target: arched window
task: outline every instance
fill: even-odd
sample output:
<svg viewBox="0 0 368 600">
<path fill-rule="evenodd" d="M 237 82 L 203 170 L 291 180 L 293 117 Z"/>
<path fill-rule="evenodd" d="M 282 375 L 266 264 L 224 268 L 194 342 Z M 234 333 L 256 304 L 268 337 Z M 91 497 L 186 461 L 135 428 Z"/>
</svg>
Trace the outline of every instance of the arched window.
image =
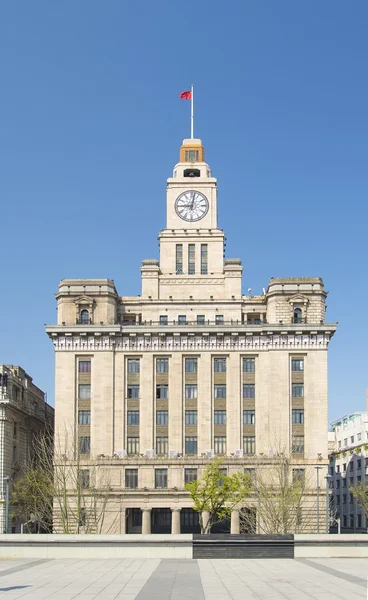
<svg viewBox="0 0 368 600">
<path fill-rule="evenodd" d="M 87 309 L 83 309 L 80 314 L 80 318 L 81 324 L 89 324 L 89 312 Z"/>
<path fill-rule="evenodd" d="M 293 322 L 296 323 L 302 323 L 302 309 L 300 308 L 294 308 L 293 318 Z"/>
</svg>

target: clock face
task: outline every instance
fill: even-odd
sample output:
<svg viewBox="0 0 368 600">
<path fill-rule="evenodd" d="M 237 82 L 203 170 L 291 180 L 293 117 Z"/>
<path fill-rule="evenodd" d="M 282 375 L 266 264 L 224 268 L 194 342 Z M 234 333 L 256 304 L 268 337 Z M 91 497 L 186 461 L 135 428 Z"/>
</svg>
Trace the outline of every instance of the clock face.
<svg viewBox="0 0 368 600">
<path fill-rule="evenodd" d="M 188 190 L 177 197 L 175 204 L 175 209 L 179 217 L 184 220 L 191 222 L 199 221 L 201 219 L 207 214 L 209 207 L 208 199 L 200 192 L 193 190 Z"/>
</svg>

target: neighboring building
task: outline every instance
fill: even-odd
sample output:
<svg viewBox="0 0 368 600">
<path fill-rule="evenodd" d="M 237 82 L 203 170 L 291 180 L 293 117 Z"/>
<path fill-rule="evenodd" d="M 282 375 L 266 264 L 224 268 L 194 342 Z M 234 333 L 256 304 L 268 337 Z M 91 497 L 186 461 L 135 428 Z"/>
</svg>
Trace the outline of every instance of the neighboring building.
<svg viewBox="0 0 368 600">
<path fill-rule="evenodd" d="M 31 456 L 33 436 L 47 427 L 53 429 L 54 409 L 46 403 L 44 392 L 34 385 L 32 378 L 20 366 L 6 365 L 0 365 L 0 489 L 1 493 L 0 500 L 0 528 L 3 533 L 6 528 L 5 510 L 6 488 L 6 478 L 15 479 L 21 468 Z M 20 533 L 20 523 L 18 519 L 11 516 L 12 512 L 10 495 L 8 533 Z"/>
<path fill-rule="evenodd" d="M 360 482 L 366 483 L 366 472 L 368 468 L 368 411 L 351 413 L 331 423 L 331 428 L 335 436 L 334 449 L 330 456 L 329 474 L 332 476 L 331 483 L 332 506 L 336 519 L 340 518 L 341 532 L 367 532 L 367 524 L 363 508 L 356 502 L 350 490 Z"/>
<path fill-rule="evenodd" d="M 107 518 L 105 530 L 120 532 L 194 531 L 197 519 L 183 485 L 199 475 L 212 456 L 223 456 L 228 474 L 251 467 L 261 459 L 267 462 L 278 449 L 291 454 L 297 469 L 306 469 L 313 480 L 311 494 L 316 501 L 315 465 L 328 465 L 327 430 L 327 350 L 337 325 L 325 322 L 327 292 L 321 278 L 272 278 L 266 291 L 260 296 L 242 294 L 242 268 L 240 259 L 224 259 L 225 237 L 217 222 L 217 183 L 204 159 L 204 149 L 199 139 L 184 140 L 180 153 L 180 160 L 167 182 L 166 227 L 159 233 L 160 259 L 142 260 L 142 295 L 120 297 L 112 280 L 70 279 L 62 280 L 57 294 L 58 322 L 45 328 L 55 347 L 56 373 L 55 403 L 57 432 L 61 441 L 66 430 L 76 431 L 84 467 L 87 471 L 96 459 L 106 466 L 119 513 L 115 528 Z"/>
</svg>

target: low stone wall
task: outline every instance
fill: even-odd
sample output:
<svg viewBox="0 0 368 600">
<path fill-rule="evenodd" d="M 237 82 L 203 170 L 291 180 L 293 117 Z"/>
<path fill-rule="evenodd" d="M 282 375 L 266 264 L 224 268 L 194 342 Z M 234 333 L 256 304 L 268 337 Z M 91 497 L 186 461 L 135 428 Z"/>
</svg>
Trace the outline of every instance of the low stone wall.
<svg viewBox="0 0 368 600">
<path fill-rule="evenodd" d="M 293 535 L 263 535 L 221 534 L 201 535 L 193 534 L 193 558 L 208 558 L 213 559 L 234 558 L 238 559 L 271 558 L 294 558 L 294 542 Z"/>
<path fill-rule="evenodd" d="M 368 558 L 368 534 L 296 534 L 294 537 L 294 558 L 300 558 Z"/>
</svg>

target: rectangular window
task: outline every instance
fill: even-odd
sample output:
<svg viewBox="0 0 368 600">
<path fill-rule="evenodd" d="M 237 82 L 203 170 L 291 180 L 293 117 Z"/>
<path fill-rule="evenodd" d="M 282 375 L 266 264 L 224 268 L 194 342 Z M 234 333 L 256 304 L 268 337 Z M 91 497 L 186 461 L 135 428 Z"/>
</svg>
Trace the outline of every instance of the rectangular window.
<svg viewBox="0 0 368 600">
<path fill-rule="evenodd" d="M 243 399 L 254 399 L 255 397 L 255 384 L 250 384 L 246 383 L 248 384 L 243 384 Z"/>
<path fill-rule="evenodd" d="M 342 487 L 345 488 L 346 488 L 346 479 L 343 479 L 342 482 Z"/>
<path fill-rule="evenodd" d="M 340 487 L 340 480 L 336 480 L 336 489 L 339 489 Z"/>
<path fill-rule="evenodd" d="M 79 437 L 79 450 L 80 454 L 90 454 L 90 436 L 83 436 Z"/>
<path fill-rule="evenodd" d="M 188 436 L 186 437 L 185 438 L 185 454 L 188 455 L 197 455 L 197 437 L 193 436 Z"/>
<path fill-rule="evenodd" d="M 139 425 L 139 411 L 127 411 L 127 424 L 130 425 Z"/>
<path fill-rule="evenodd" d="M 168 470 L 166 469 L 155 469 L 155 489 L 167 489 L 168 485 Z"/>
<path fill-rule="evenodd" d="M 128 437 L 127 440 L 127 452 L 128 454 L 132 454 L 134 455 L 139 454 L 139 437 Z"/>
<path fill-rule="evenodd" d="M 201 274 L 208 274 L 208 245 L 206 244 L 201 244 Z"/>
<path fill-rule="evenodd" d="M 90 373 L 91 371 L 91 361 L 79 361 L 79 373 Z"/>
<path fill-rule="evenodd" d="M 215 454 L 226 454 L 226 437 L 224 436 L 215 436 L 214 439 L 214 450 Z"/>
<path fill-rule="evenodd" d="M 304 397 L 304 386 L 305 385 L 301 384 L 292 383 L 292 397 Z"/>
<path fill-rule="evenodd" d="M 344 446 L 348 445 L 347 444 L 347 438 L 345 438 L 344 441 Z"/>
<path fill-rule="evenodd" d="M 304 483 L 305 479 L 305 470 L 303 469 L 296 468 L 292 470 L 293 482 L 293 484 L 296 484 L 297 482 Z"/>
<path fill-rule="evenodd" d="M 256 469 L 254 468 L 250 468 L 248 467 L 244 468 L 244 474 L 250 477 L 251 482 L 255 482 L 256 478 Z"/>
<path fill-rule="evenodd" d="M 127 388 L 127 397 L 133 399 L 138 399 L 140 390 L 139 389 L 139 385 L 128 385 Z"/>
<path fill-rule="evenodd" d="M 302 359 L 292 359 L 292 370 L 293 372 L 298 371 L 304 371 L 304 360 Z"/>
<path fill-rule="evenodd" d="M 353 445 L 354 441 L 354 436 L 351 436 L 350 439 L 350 441 Z"/>
<path fill-rule="evenodd" d="M 243 441 L 244 449 L 244 453 L 247 455 L 251 455 L 255 454 L 255 436 L 244 436 Z"/>
<path fill-rule="evenodd" d="M 345 504 L 346 504 L 347 496 L 347 494 L 343 494 L 342 497 L 342 503 Z"/>
<path fill-rule="evenodd" d="M 156 440 L 156 454 L 159 455 L 167 455 L 168 453 L 168 437 L 157 437 Z"/>
<path fill-rule="evenodd" d="M 195 384 L 186 384 L 185 387 L 185 398 L 188 399 L 196 399 L 197 397 L 197 385 Z"/>
<path fill-rule="evenodd" d="M 195 244 L 188 244 L 188 274 L 195 274 Z"/>
<path fill-rule="evenodd" d="M 214 385 L 214 398 L 217 399 L 222 399 L 226 398 L 226 386 L 225 384 L 223 385 Z"/>
<path fill-rule="evenodd" d="M 226 358 L 215 358 L 214 361 L 214 372 L 226 372 Z"/>
<path fill-rule="evenodd" d="M 343 527 L 346 528 L 347 524 L 347 516 L 345 515 L 343 515 Z"/>
<path fill-rule="evenodd" d="M 304 436 L 300 436 L 296 435 L 292 437 L 292 453 L 300 453 L 300 454 L 304 453 Z"/>
<path fill-rule="evenodd" d="M 255 410 L 244 410 L 243 413 L 243 424 L 246 425 L 255 425 Z"/>
<path fill-rule="evenodd" d="M 349 487 L 353 487 L 354 485 L 354 479 L 355 478 L 351 477 L 349 479 Z"/>
<path fill-rule="evenodd" d="M 357 441 L 361 441 L 361 433 L 358 433 L 357 436 Z"/>
<path fill-rule="evenodd" d="M 224 319 L 223 315 L 216 315 L 215 318 L 215 324 L 218 325 L 222 325 L 224 323 Z"/>
<path fill-rule="evenodd" d="M 179 315 L 178 318 L 178 324 L 181 325 L 186 325 L 186 315 Z"/>
<path fill-rule="evenodd" d="M 13 423 L 13 437 L 16 438 L 17 436 L 17 423 L 15 420 Z"/>
<path fill-rule="evenodd" d="M 161 385 L 156 385 L 156 399 L 166 399 L 169 397 L 168 394 L 168 385 L 166 384 L 159 384 Z"/>
<path fill-rule="evenodd" d="M 197 358 L 186 358 L 185 361 L 185 372 L 197 372 Z"/>
<path fill-rule="evenodd" d="M 358 459 L 357 462 L 357 468 L 358 470 L 361 469 L 361 459 Z"/>
<path fill-rule="evenodd" d="M 127 361 L 128 369 L 128 373 L 139 373 L 140 371 L 140 363 L 139 359 L 128 359 Z"/>
<path fill-rule="evenodd" d="M 90 399 L 91 397 L 91 385 L 89 384 L 79 384 L 78 387 L 78 397 L 81 399 Z"/>
<path fill-rule="evenodd" d="M 357 477 L 357 481 L 358 483 L 361 482 L 361 478 L 362 480 L 361 475 L 358 475 Z"/>
<path fill-rule="evenodd" d="M 205 325 L 205 315 L 198 315 L 197 318 L 197 325 Z"/>
<path fill-rule="evenodd" d="M 168 373 L 168 358 L 157 358 L 156 361 L 156 373 Z"/>
<path fill-rule="evenodd" d="M 166 315 L 160 315 L 159 320 L 159 322 L 160 326 L 164 326 L 168 325 L 168 316 Z"/>
<path fill-rule="evenodd" d="M 339 440 L 338 443 L 338 449 L 341 449 L 341 444 L 342 446 L 341 441 L 342 440 Z"/>
<path fill-rule="evenodd" d="M 166 410 L 158 410 L 156 413 L 156 425 L 168 425 L 168 411 Z"/>
<path fill-rule="evenodd" d="M 350 493 L 349 496 L 349 503 L 352 504 L 353 504 L 353 494 Z"/>
<path fill-rule="evenodd" d="M 304 424 L 304 410 L 302 409 L 292 409 L 292 424 Z"/>
<path fill-rule="evenodd" d="M 190 483 L 197 480 L 197 469 L 195 468 L 185 468 L 184 471 L 184 483 Z"/>
<path fill-rule="evenodd" d="M 219 487 L 222 487 L 224 483 L 224 480 L 227 475 L 227 467 L 221 467 L 218 469 L 219 471 L 220 476 L 219 481 Z"/>
<path fill-rule="evenodd" d="M 78 413 L 78 424 L 81 425 L 90 425 L 91 423 L 91 411 L 89 410 L 79 410 Z"/>
<path fill-rule="evenodd" d="M 340 503 L 340 497 L 338 494 L 336 497 L 336 504 L 339 505 Z"/>
<path fill-rule="evenodd" d="M 347 472 L 346 471 L 346 463 L 343 463 L 342 468 L 343 466 L 343 473 Z"/>
<path fill-rule="evenodd" d="M 138 487 L 138 469 L 126 469 L 125 472 L 125 488 L 130 489 L 137 489 Z"/>
<path fill-rule="evenodd" d="M 198 161 L 199 159 L 199 151 L 197 150 L 186 150 L 185 153 L 185 161 L 187 162 L 191 162 Z"/>
<path fill-rule="evenodd" d="M 79 480 L 80 488 L 83 489 L 88 489 L 90 486 L 90 471 L 86 469 L 84 469 L 79 471 Z"/>
<path fill-rule="evenodd" d="M 183 273 L 183 245 L 181 244 L 176 244 L 176 274 L 178 275 L 182 275 Z"/>
<path fill-rule="evenodd" d="M 363 515 L 359 514 L 357 516 L 357 527 L 360 528 L 362 527 L 362 516 Z"/>
<path fill-rule="evenodd" d="M 214 413 L 214 424 L 217 425 L 226 425 L 226 410 L 215 410 Z"/>
<path fill-rule="evenodd" d="M 185 424 L 188 425 L 196 425 L 197 423 L 197 410 L 186 410 L 185 413 Z"/>
<path fill-rule="evenodd" d="M 336 472 L 339 473 L 340 473 L 340 465 L 337 465 L 336 468 Z"/>
<path fill-rule="evenodd" d="M 349 470 L 352 471 L 354 470 L 354 464 L 352 461 L 349 465 Z"/>
<path fill-rule="evenodd" d="M 255 373 L 255 359 L 251 357 L 248 357 L 243 359 L 243 372 Z"/>
</svg>

